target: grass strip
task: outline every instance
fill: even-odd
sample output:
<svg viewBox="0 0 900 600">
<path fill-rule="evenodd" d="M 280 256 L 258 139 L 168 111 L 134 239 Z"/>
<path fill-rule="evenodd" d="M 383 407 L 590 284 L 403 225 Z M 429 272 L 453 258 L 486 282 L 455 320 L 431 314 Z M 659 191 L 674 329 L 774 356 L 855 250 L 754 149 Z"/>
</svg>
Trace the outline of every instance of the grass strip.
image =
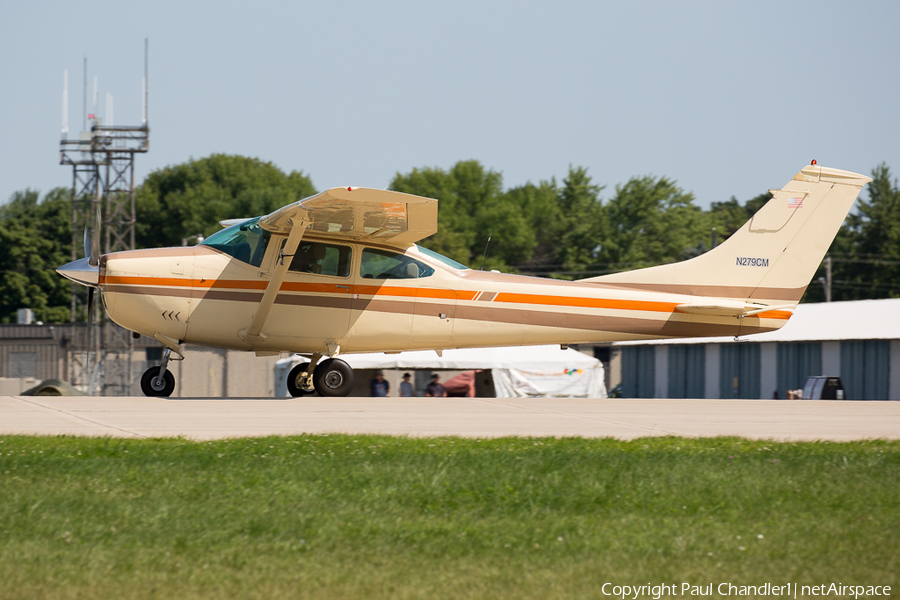
<svg viewBox="0 0 900 600">
<path fill-rule="evenodd" d="M 103 438 L 0 436 L 0 598 L 601 598 L 604 582 L 632 585 L 670 583 L 759 585 L 766 583 L 890 585 L 900 591 L 900 442 L 780 443 L 729 438 L 693 439 L 656 437 L 635 440 L 526 438 L 476 439 L 327 435 L 308 435 L 195 442 L 179 439 L 132 440 Z"/>
</svg>

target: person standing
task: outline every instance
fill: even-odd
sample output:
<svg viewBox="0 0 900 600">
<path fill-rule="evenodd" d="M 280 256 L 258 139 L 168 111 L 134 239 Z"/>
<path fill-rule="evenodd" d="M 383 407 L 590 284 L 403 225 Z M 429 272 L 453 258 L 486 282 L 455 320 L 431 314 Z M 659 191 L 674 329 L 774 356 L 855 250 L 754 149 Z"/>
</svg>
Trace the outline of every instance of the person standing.
<svg viewBox="0 0 900 600">
<path fill-rule="evenodd" d="M 425 395 L 428 397 L 447 397 L 447 393 L 444 387 L 440 382 L 440 378 L 437 373 L 433 373 L 431 377 L 431 382 L 426 388 Z"/>
<path fill-rule="evenodd" d="M 384 379 L 383 372 L 378 370 L 375 377 L 370 384 L 370 392 L 372 397 L 385 397 L 388 395 L 389 387 L 389 382 Z"/>
<path fill-rule="evenodd" d="M 400 397 L 411 397 L 415 396 L 415 391 L 410 381 L 411 377 L 411 373 L 404 373 L 402 380 L 399 387 Z"/>
</svg>

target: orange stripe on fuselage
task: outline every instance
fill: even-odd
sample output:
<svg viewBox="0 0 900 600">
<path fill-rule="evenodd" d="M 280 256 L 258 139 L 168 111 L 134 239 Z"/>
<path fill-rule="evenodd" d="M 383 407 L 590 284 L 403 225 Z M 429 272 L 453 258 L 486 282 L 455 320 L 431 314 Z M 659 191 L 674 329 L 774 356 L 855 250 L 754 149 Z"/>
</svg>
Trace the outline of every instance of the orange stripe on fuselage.
<svg viewBox="0 0 900 600">
<path fill-rule="evenodd" d="M 565 306 L 585 308 L 598 308 L 624 310 L 635 310 L 672 313 L 680 303 L 666 302 L 604 299 L 561 296 L 525 294 L 502 292 L 497 294 L 493 302 L 500 302 L 554 306 Z"/>
<path fill-rule="evenodd" d="M 596 308 L 622 310 L 633 310 L 654 312 L 671 313 L 675 312 L 679 303 L 653 301 L 604 299 L 577 297 L 526 294 L 502 292 L 497 294 L 493 302 L 500 302 L 554 306 L 566 306 L 584 308 Z M 774 310 L 754 315 L 760 318 L 787 320 L 792 316 L 792 312 Z"/>
<path fill-rule="evenodd" d="M 212 288 L 245 289 L 260 290 L 266 290 L 266 281 L 201 279 L 201 280 L 182 278 L 125 276 L 102 276 L 99 284 L 149 285 L 154 286 L 177 287 Z"/>
<path fill-rule="evenodd" d="M 334 283 L 317 283 L 283 282 L 280 291 L 294 292 L 367 295 L 389 297 L 411 297 L 471 301 L 475 299 L 478 291 L 370 285 L 357 285 Z M 679 303 L 637 300 L 608 299 L 499 292 L 492 302 L 546 306 L 556 306 L 670 313 L 676 312 Z M 265 290 L 267 281 L 196 279 L 161 277 L 117 276 L 104 276 L 100 278 L 100 285 L 108 284 L 229 289 Z M 759 318 L 786 320 L 793 316 L 790 311 L 774 310 L 754 315 Z"/>
</svg>

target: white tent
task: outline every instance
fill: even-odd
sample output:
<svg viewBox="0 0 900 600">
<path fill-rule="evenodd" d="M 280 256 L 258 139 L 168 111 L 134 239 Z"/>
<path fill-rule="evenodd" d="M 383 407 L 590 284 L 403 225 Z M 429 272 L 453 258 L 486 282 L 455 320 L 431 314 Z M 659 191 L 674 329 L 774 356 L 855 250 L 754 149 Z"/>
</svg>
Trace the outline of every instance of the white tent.
<svg viewBox="0 0 900 600">
<path fill-rule="evenodd" d="M 373 353 L 367 354 L 350 354 L 339 357 L 355 369 L 415 369 L 448 370 L 491 369 L 497 397 L 574 397 L 605 398 L 604 370 L 599 360 L 572 349 L 563 350 L 557 345 L 498 348 L 456 349 L 442 351 L 442 357 L 433 351 L 413 351 L 396 354 Z M 301 360 L 297 356 L 280 360 L 276 368 L 276 385 L 284 386 L 286 375 L 292 366 Z"/>
</svg>

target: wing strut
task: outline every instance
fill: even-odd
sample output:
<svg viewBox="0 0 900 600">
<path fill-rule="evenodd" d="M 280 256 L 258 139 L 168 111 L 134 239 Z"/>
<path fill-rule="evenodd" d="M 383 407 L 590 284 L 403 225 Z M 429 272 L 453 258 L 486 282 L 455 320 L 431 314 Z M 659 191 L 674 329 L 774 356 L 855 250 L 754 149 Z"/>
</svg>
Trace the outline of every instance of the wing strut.
<svg viewBox="0 0 900 600">
<path fill-rule="evenodd" d="M 264 341 L 267 337 L 262 330 L 291 263 L 291 259 L 296 252 L 305 231 L 310 224 L 308 220 L 292 221 L 292 227 L 286 242 L 281 251 L 280 260 L 276 258 L 276 265 L 271 279 L 268 284 L 249 328 L 240 330 L 239 337 L 249 343 Z M 286 263 L 284 258 L 289 258 Z"/>
</svg>

